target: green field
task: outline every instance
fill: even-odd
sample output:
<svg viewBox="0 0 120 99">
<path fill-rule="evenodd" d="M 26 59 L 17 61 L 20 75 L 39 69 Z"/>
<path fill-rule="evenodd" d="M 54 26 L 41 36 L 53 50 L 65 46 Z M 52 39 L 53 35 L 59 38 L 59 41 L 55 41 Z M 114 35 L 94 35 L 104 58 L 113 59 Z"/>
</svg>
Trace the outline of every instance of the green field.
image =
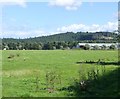
<svg viewBox="0 0 120 99">
<path fill-rule="evenodd" d="M 118 51 L 116 50 L 112 50 L 106 51 L 98 50 L 94 51 L 90 50 L 59 50 L 43 50 L 37 51 L 33 50 L 29 51 L 25 50 L 9 51 L 5 50 L 7 51 L 2 51 L 2 82 L 3 83 L 2 94 L 5 97 L 45 97 L 43 96 L 51 97 L 72 96 L 120 96 L 120 90 L 118 90 L 118 72 L 119 68 L 117 63 L 118 61 Z M 84 91 L 79 88 L 79 82 L 83 80 L 87 81 L 90 77 L 90 75 L 88 78 L 88 72 L 92 74 L 93 69 L 97 74 L 99 74 L 96 80 L 93 76 L 85 89 L 88 89 Z M 7 58 L 11 55 L 15 55 L 14 56 L 13 58 Z M 51 79 L 52 79 L 51 82 L 47 82 Z M 101 63 L 98 62 L 99 59 Z M 51 78 L 46 78 L 49 76 Z"/>
</svg>

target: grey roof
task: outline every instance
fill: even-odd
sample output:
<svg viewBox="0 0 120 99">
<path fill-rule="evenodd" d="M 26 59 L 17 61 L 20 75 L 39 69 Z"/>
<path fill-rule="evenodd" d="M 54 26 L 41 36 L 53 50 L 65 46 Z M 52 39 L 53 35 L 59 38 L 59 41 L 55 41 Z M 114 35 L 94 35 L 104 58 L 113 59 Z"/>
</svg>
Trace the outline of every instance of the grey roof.
<svg viewBox="0 0 120 99">
<path fill-rule="evenodd" d="M 79 46 L 85 46 L 83 45 L 87 44 L 91 46 L 97 46 L 95 45 L 101 46 L 106 45 L 104 46 L 109 46 L 114 45 L 118 46 L 118 43 L 78 43 Z"/>
</svg>

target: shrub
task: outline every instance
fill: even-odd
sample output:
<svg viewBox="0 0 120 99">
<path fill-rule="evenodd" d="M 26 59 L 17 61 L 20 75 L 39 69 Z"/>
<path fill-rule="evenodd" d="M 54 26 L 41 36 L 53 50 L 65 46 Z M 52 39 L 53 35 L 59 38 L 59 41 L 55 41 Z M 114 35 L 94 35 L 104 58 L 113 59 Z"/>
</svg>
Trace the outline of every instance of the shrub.
<svg viewBox="0 0 120 99">
<path fill-rule="evenodd" d="M 112 45 L 111 44 L 110 49 L 115 50 L 116 48 L 116 46 L 114 45 Z"/>
<path fill-rule="evenodd" d="M 90 45 L 89 44 L 85 44 L 84 48 L 85 50 L 89 50 L 90 49 Z"/>
<path fill-rule="evenodd" d="M 18 57 L 21 55 L 18 53 L 15 55 Z"/>
</svg>

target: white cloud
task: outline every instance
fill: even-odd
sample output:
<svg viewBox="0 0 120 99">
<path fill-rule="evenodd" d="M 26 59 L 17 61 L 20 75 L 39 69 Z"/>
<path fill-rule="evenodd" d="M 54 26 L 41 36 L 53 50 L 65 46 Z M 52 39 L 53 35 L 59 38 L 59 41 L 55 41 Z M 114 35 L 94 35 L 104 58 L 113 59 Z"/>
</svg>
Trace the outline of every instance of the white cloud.
<svg viewBox="0 0 120 99">
<path fill-rule="evenodd" d="M 109 22 L 103 25 L 95 24 L 90 25 L 80 24 L 74 24 L 66 26 L 61 27 L 56 29 L 56 31 L 46 32 L 45 30 L 39 29 L 35 29 L 37 30 L 29 29 L 31 30 L 26 29 L 20 30 L 22 29 L 14 30 L 4 30 L 2 31 L 2 35 L 0 35 L 0 37 L 11 38 L 23 38 L 34 37 L 43 36 L 56 34 L 60 33 L 71 32 L 77 32 L 81 31 L 86 32 L 86 31 L 91 32 L 108 31 L 111 31 L 118 30 L 118 22 Z"/>
<path fill-rule="evenodd" d="M 72 32 L 70 31 L 75 32 L 82 31 L 86 32 L 87 31 L 91 32 L 102 31 L 113 31 L 118 29 L 118 22 L 108 22 L 108 23 L 103 25 L 95 24 L 90 25 L 78 24 L 73 24 L 68 26 L 64 26 L 59 28 L 57 28 L 57 32 L 67 32 L 69 31 Z"/>
<path fill-rule="evenodd" d="M 119 2 L 119 0 L 84 0 L 84 2 Z"/>
<path fill-rule="evenodd" d="M 80 6 L 82 2 L 82 0 L 53 0 L 55 1 L 51 1 L 50 0 L 49 5 L 54 6 L 66 7 L 64 8 L 67 10 L 77 10 Z"/>
<path fill-rule="evenodd" d="M 18 5 L 22 7 L 26 7 L 26 0 L 0 0 L 0 5 L 4 6 L 9 5 Z"/>
<path fill-rule="evenodd" d="M 24 31 L 11 31 L 7 30 L 2 32 L 2 35 L 0 35 L 3 39 L 3 37 L 8 38 L 21 38 L 34 37 L 42 36 L 47 35 L 46 32 L 38 29 L 38 30 Z"/>
</svg>

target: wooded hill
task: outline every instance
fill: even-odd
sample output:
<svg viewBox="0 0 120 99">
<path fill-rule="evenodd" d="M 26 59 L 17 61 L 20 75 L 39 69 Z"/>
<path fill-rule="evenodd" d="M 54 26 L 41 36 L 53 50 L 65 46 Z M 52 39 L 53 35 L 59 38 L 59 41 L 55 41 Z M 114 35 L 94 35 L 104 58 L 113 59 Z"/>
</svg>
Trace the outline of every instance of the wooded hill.
<svg viewBox="0 0 120 99">
<path fill-rule="evenodd" d="M 93 33 L 87 32 L 79 32 L 75 33 L 71 32 L 67 32 L 65 33 L 56 34 L 54 35 L 44 36 L 31 38 L 21 39 L 5 38 L 2 39 L 2 42 L 5 43 L 9 43 L 13 42 L 11 43 L 23 42 L 32 43 L 37 42 L 44 43 L 42 44 L 49 42 L 64 42 L 62 41 L 67 42 L 72 42 L 76 41 L 81 42 L 117 42 L 117 40 L 118 34 L 110 32 L 97 32 Z"/>
<path fill-rule="evenodd" d="M 24 50 L 22 49 L 31 50 L 46 50 L 63 49 L 71 49 L 76 48 L 77 44 L 81 42 L 86 43 L 114 43 L 118 42 L 118 34 L 109 32 L 97 32 L 93 33 L 83 32 L 72 33 L 74 32 L 69 32 L 65 33 L 57 34 L 54 35 L 38 37 L 22 39 L 5 38 L 2 39 L 2 44 L 0 44 L 0 49 L 13 50 Z"/>
</svg>

